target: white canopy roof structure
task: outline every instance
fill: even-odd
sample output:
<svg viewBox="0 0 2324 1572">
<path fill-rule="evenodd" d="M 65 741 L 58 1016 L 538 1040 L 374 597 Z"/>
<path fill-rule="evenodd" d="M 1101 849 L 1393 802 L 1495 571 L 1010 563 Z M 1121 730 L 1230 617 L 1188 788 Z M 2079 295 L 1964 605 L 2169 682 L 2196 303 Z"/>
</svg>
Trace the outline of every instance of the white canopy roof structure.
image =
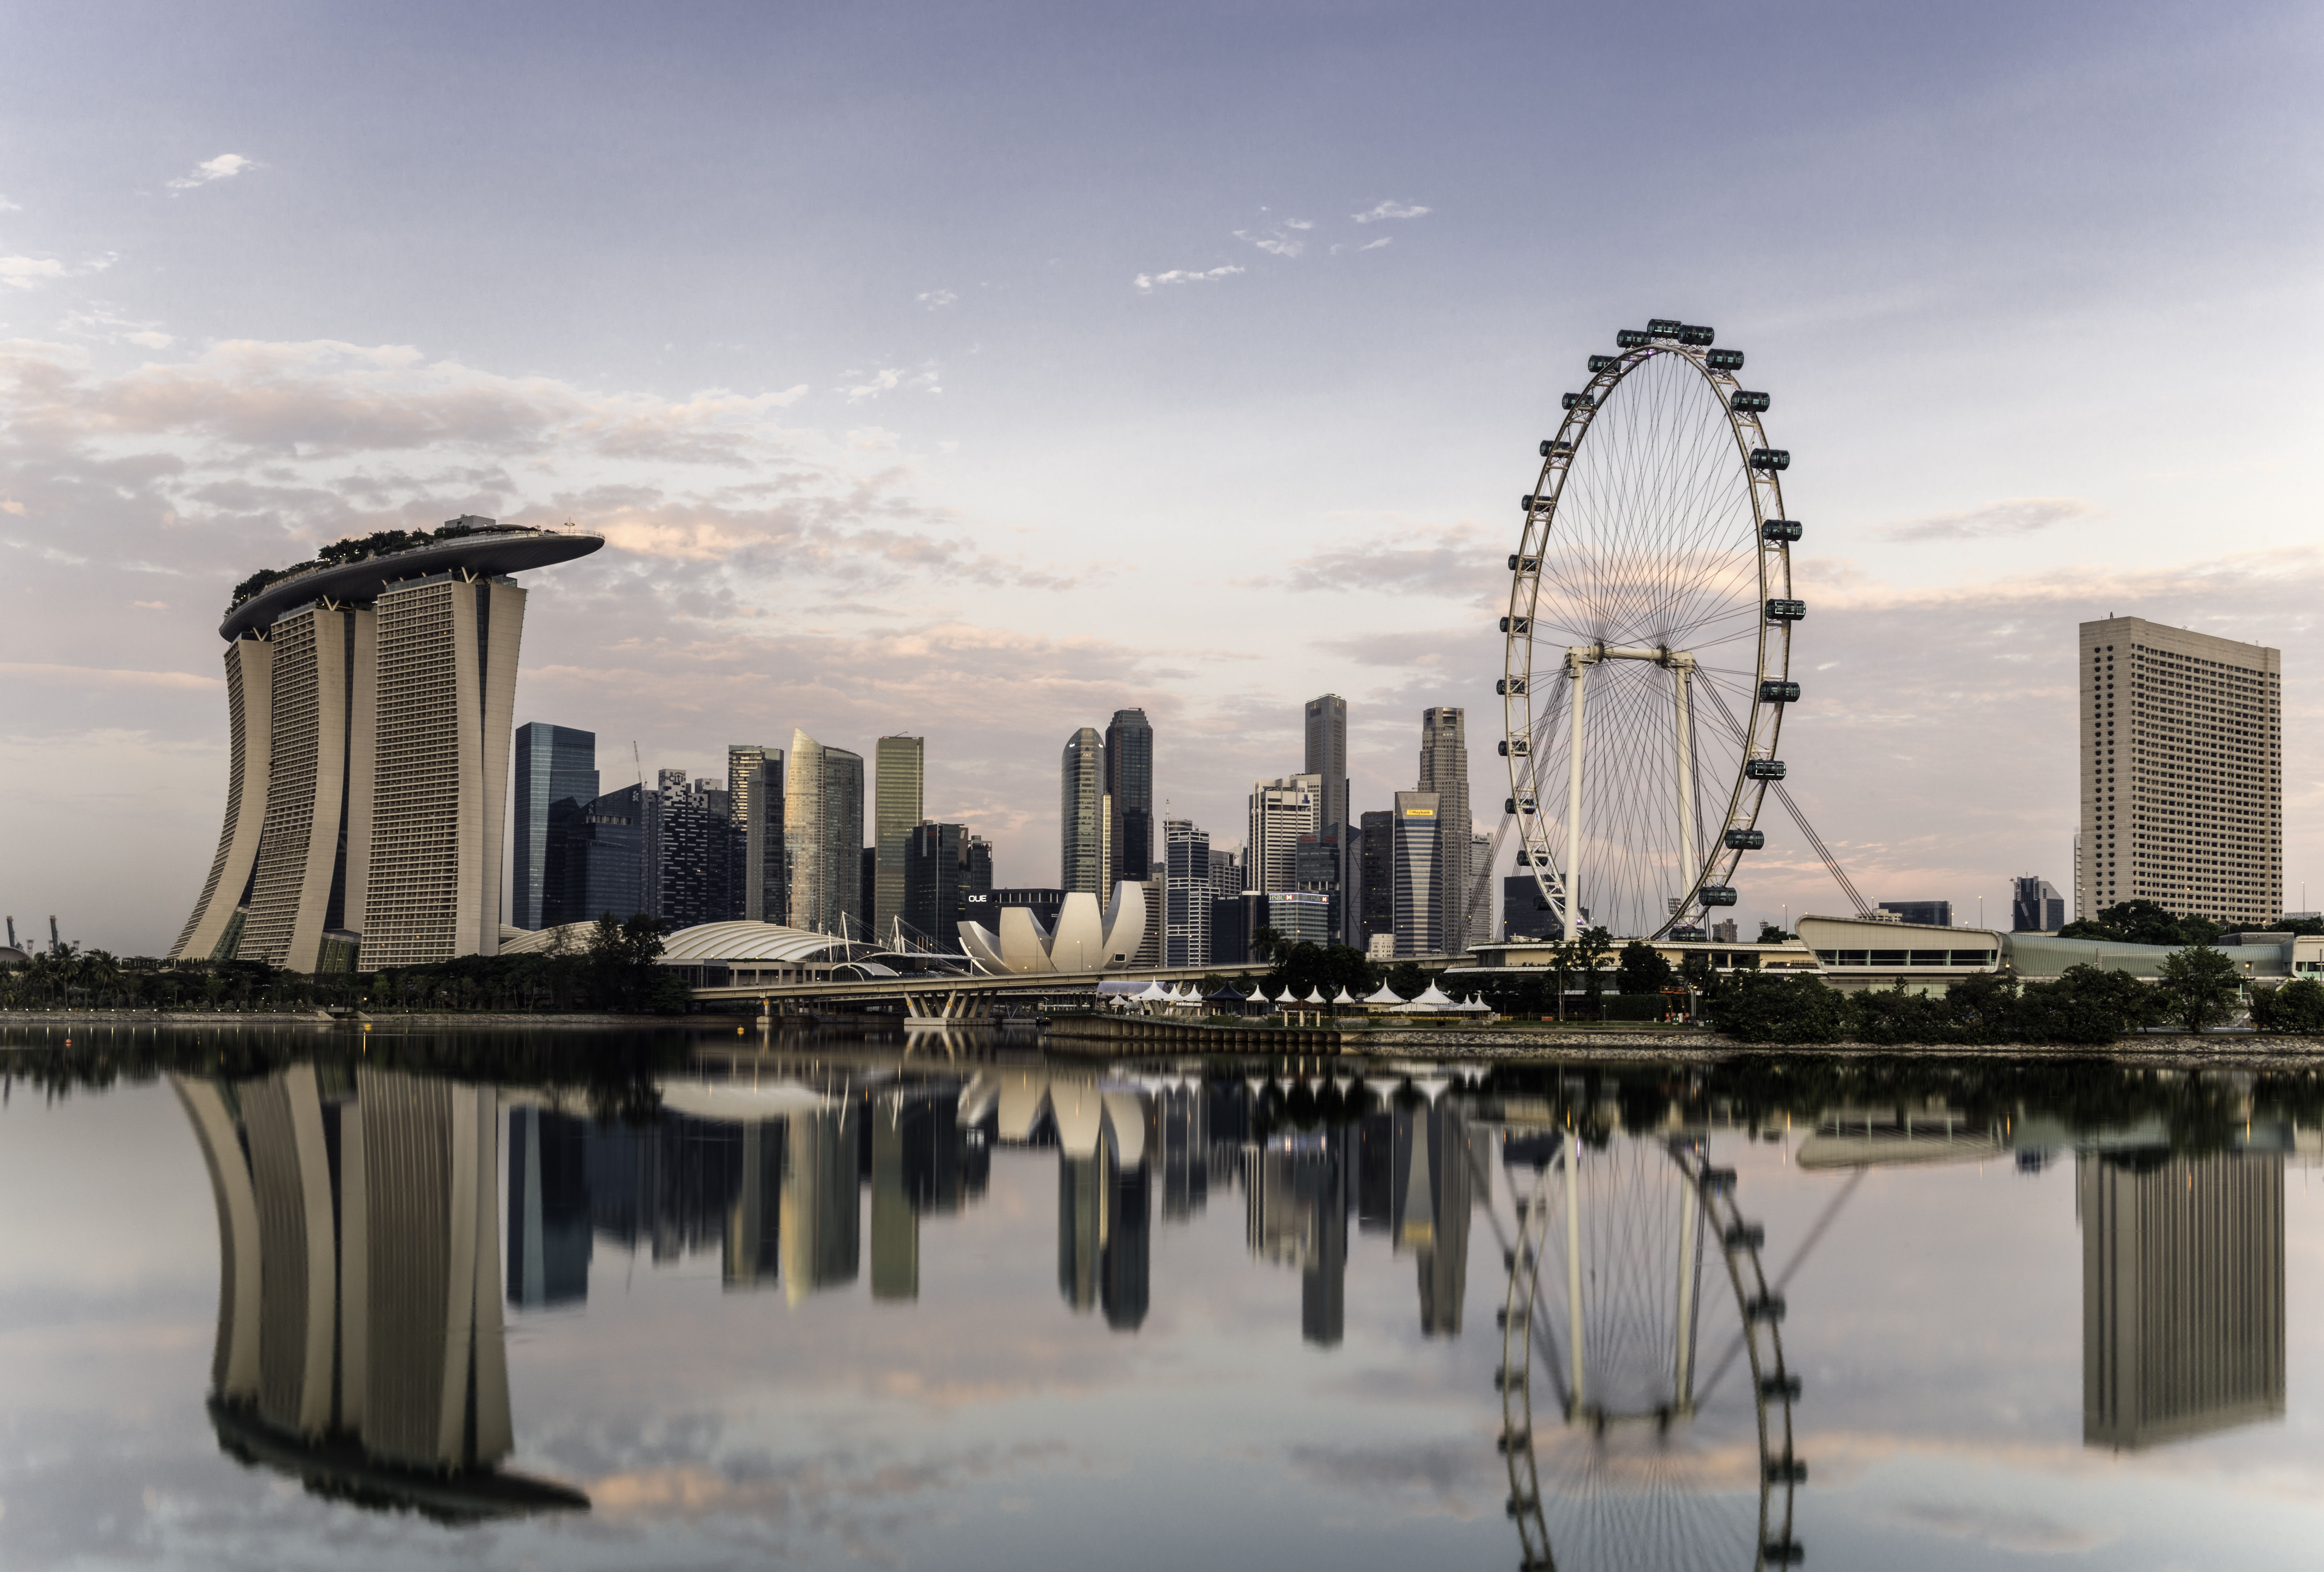
<svg viewBox="0 0 2324 1572">
<path fill-rule="evenodd" d="M 1399 1008 L 1406 1013 L 1448 1013 L 1455 1008 L 1453 1001 L 1432 983 L 1424 992 Z"/>
<path fill-rule="evenodd" d="M 1375 993 L 1360 1001 L 1367 1005 L 1400 1006 L 1405 1001 L 1384 982 Z"/>
<path fill-rule="evenodd" d="M 1349 989 L 1342 985 L 1335 996 L 1328 1002 L 1334 1005 L 1352 1005 L 1361 1002 L 1352 996 Z"/>
<path fill-rule="evenodd" d="M 1491 1013 L 1491 1007 L 1472 994 L 1470 999 L 1455 1006 L 1456 1013 L 1474 1014 L 1484 1014 Z"/>
</svg>

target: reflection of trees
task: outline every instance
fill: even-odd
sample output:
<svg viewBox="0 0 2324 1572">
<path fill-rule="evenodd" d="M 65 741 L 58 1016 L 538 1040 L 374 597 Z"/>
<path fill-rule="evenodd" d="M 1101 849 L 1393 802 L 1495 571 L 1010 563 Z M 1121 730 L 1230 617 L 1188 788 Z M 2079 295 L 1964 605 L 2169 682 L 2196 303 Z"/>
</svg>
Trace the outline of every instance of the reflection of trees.
<svg viewBox="0 0 2324 1572">
<path fill-rule="evenodd" d="M 318 1493 L 367 1503 L 401 1505 L 456 1521 L 587 1504 L 566 1487 L 494 1473 L 512 1444 L 497 1277 L 497 1102 L 491 1089 L 369 1067 L 298 1065 L 248 1081 L 172 1077 L 209 1170 L 220 1229 L 221 1285 L 210 1409 L 223 1447 L 242 1458 L 294 1473 Z"/>
</svg>

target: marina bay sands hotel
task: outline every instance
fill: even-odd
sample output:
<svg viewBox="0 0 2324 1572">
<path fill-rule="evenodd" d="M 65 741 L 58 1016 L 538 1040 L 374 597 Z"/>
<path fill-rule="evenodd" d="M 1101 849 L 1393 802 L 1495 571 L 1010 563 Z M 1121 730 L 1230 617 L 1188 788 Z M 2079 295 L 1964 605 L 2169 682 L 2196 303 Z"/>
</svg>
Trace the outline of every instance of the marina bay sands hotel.
<svg viewBox="0 0 2324 1572">
<path fill-rule="evenodd" d="M 510 575 L 573 559 L 601 548 L 603 537 L 500 525 L 491 519 L 463 517 L 429 538 L 350 560 L 321 561 L 264 583 L 235 603 L 221 625 L 232 731 L 229 791 L 223 830 L 201 894 L 170 955 L 174 958 L 250 958 L 307 973 L 415 964 L 498 950 L 504 818 L 518 653 L 527 594 Z"/>
</svg>

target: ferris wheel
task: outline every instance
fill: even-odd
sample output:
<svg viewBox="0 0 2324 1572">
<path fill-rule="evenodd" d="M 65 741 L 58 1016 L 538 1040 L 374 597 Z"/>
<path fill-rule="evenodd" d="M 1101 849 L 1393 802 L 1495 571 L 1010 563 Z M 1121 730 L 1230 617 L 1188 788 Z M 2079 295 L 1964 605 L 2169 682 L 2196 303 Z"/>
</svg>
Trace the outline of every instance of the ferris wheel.
<svg viewBox="0 0 2324 1572">
<path fill-rule="evenodd" d="M 1736 1204 L 1734 1170 L 1709 1167 L 1701 1141 L 1617 1135 L 1600 1148 L 1569 1134 L 1554 1161 L 1542 1163 L 1520 1207 L 1502 1312 L 1502 1449 L 1522 1548 L 1521 1572 L 1576 1572 L 1637 1566 L 1708 1571 L 1793 1566 L 1803 1559 L 1794 1531 L 1794 1496 L 1807 1470 L 1794 1454 L 1792 1410 L 1801 1385 L 1786 1365 L 1780 1333 L 1784 1301 L 1770 1287 L 1758 1256 L 1765 1231 L 1745 1221 Z"/>
<path fill-rule="evenodd" d="M 1803 528 L 1784 516 L 1780 481 L 1790 454 L 1769 445 L 1762 422 L 1770 396 L 1741 386 L 1742 351 L 1713 347 L 1712 328 L 1658 319 L 1617 335 L 1618 354 L 1590 356 L 1584 388 L 1563 395 L 1564 418 L 1555 436 L 1542 442 L 1538 482 L 1522 499 L 1525 519 L 1504 618 L 1504 740 L 1520 867 L 1529 869 L 1568 937 L 1594 923 L 1619 935 L 1657 938 L 1737 899 L 1732 875 L 1742 854 L 1766 844 L 1757 822 L 1766 791 L 1785 776 L 1776 744 L 1785 706 L 1800 698 L 1790 674 L 1792 632 L 1806 608 L 1792 593 L 1790 550 Z"/>
</svg>

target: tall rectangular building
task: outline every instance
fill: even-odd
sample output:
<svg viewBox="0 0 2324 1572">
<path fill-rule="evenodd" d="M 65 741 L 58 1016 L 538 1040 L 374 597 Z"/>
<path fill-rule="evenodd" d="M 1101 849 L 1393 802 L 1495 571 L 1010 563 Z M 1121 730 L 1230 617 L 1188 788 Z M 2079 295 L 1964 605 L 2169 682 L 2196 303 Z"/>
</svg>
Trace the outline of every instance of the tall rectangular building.
<svg viewBox="0 0 2324 1572">
<path fill-rule="evenodd" d="M 2231 927 L 2262 927 L 2283 913 L 2280 651 L 2121 616 L 2080 624 L 2080 847 L 2074 899 L 2084 917 L 2129 900 L 2152 900 L 2175 914 L 2209 917 Z"/>
<path fill-rule="evenodd" d="M 1110 838 L 1109 810 L 1103 743 L 1094 727 L 1083 726 L 1068 740 L 1061 754 L 1060 889 L 1096 895 L 1102 903 L 1111 894 L 1107 853 Z"/>
<path fill-rule="evenodd" d="M 1286 892 L 1299 889 L 1298 848 L 1300 836 L 1315 834 L 1321 815 L 1322 777 L 1304 774 L 1254 781 L 1250 800 L 1250 835 L 1246 862 L 1246 884 L 1250 890 Z"/>
<path fill-rule="evenodd" d="M 1307 701 L 1305 709 L 1305 773 L 1320 777 L 1323 782 L 1318 824 L 1319 832 L 1334 836 L 1343 860 L 1351 853 L 1347 758 L 1347 703 L 1341 696 L 1327 694 Z M 1354 920 L 1351 909 L 1343 914 L 1344 942 L 1353 942 Z M 1342 865 L 1336 879 L 1343 892 L 1352 882 L 1351 872 Z M 1352 903 L 1342 901 L 1342 908 L 1351 908 Z"/>
<path fill-rule="evenodd" d="M 1466 949 L 1472 939 L 1468 931 L 1473 868 L 1472 833 L 1463 709 L 1436 706 L 1424 710 L 1417 791 L 1437 796 L 1440 825 L 1434 895 L 1438 910 L 1435 923 L 1443 952 L 1455 955 Z"/>
<path fill-rule="evenodd" d="M 862 939 L 865 931 L 862 904 L 863 837 L 863 760 L 851 751 L 823 745 L 800 730 L 795 730 L 786 772 L 785 832 L 790 868 L 789 923 L 797 928 Z"/>
<path fill-rule="evenodd" d="M 600 780 L 595 763 L 594 733 L 536 721 L 516 728 L 514 742 L 513 846 L 510 899 L 512 927 L 534 931 L 550 925 L 542 915 L 550 816 L 555 803 L 587 804 L 600 795 Z"/>
<path fill-rule="evenodd" d="M 893 919 L 905 914 L 905 842 L 924 816 L 925 738 L 897 735 L 880 737 L 875 745 L 874 810 L 875 883 L 872 910 L 865 914 L 875 934 L 892 936 Z"/>
<path fill-rule="evenodd" d="M 1370 811 L 1362 814 L 1356 854 L 1358 931 L 1354 942 L 1358 948 L 1367 948 L 1372 937 L 1395 933 L 1395 828 L 1398 818 L 1393 811 Z"/>
<path fill-rule="evenodd" d="M 963 901 L 968 874 L 967 837 L 961 825 L 923 821 L 908 831 L 903 842 L 903 896 L 899 913 L 906 929 L 905 939 L 915 944 L 928 944 L 948 954 L 961 951 L 958 925 L 967 915 Z"/>
<path fill-rule="evenodd" d="M 651 794 L 639 785 L 618 788 L 583 804 L 562 799 L 552 807 L 542 908 L 544 928 L 591 921 L 609 914 L 619 921 L 659 908 L 659 900 L 648 901 L 643 878 L 648 861 L 645 843 L 650 826 L 658 836 L 659 818 L 648 819 L 647 800 Z"/>
<path fill-rule="evenodd" d="M 1437 793 L 1415 791 L 1395 793 L 1392 884 L 1394 893 L 1395 953 L 1399 957 L 1442 953 L 1445 948 L 1440 925 L 1442 908 L 1440 897 L 1441 805 Z"/>
<path fill-rule="evenodd" d="M 785 853 L 785 772 L 783 750 L 761 744 L 732 744 L 729 749 L 729 790 L 734 843 L 740 853 L 741 867 L 737 893 L 742 920 L 782 925 L 788 922 L 788 872 Z"/>
<path fill-rule="evenodd" d="M 1153 733 L 1142 708 L 1115 711 L 1104 736 L 1105 791 L 1111 800 L 1109 814 L 1110 862 L 1116 879 L 1135 881 L 1148 878 L 1150 865 L 1157 859 L 1154 837 Z"/>
<path fill-rule="evenodd" d="M 1210 918 L 1213 887 L 1209 835 L 1186 820 L 1168 819 L 1164 822 L 1166 869 L 1162 899 L 1164 909 L 1164 964 L 1172 967 L 1211 966 Z"/>
</svg>

